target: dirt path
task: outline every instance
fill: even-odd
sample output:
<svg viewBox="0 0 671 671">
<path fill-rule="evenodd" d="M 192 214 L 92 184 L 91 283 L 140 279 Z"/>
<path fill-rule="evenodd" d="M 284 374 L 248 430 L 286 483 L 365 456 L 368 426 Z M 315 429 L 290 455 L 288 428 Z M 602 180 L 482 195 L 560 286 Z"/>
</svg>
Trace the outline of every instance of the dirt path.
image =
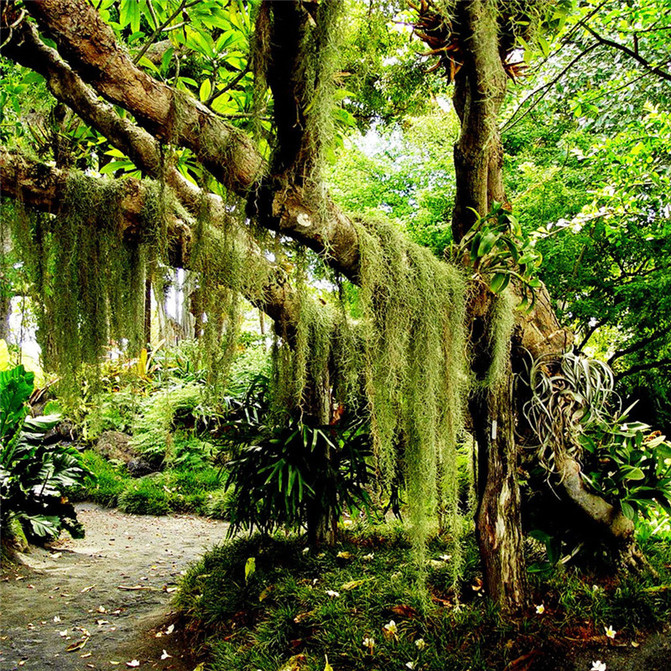
<svg viewBox="0 0 671 671">
<path fill-rule="evenodd" d="M 33 550 L 25 556 L 29 566 L 7 572 L 0 583 L 1 608 L 0 671 L 31 670 L 40 671 L 110 671 L 130 668 L 191 671 L 194 666 L 187 657 L 176 631 L 169 633 L 171 599 L 181 572 L 206 549 L 225 538 L 227 524 L 191 516 L 149 517 L 129 515 L 90 504 L 79 504 L 76 510 L 86 529 L 86 538 L 79 540 L 66 539 L 58 542 L 55 550 Z M 78 643 L 84 647 L 67 652 Z M 140 664 L 127 665 L 135 660 Z"/>
</svg>

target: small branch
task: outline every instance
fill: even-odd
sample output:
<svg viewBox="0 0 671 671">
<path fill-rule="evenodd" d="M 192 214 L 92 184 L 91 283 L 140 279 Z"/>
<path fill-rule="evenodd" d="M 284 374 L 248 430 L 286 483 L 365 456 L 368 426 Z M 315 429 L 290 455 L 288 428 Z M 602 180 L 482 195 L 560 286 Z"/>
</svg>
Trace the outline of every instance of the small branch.
<svg viewBox="0 0 671 671">
<path fill-rule="evenodd" d="M 198 4 L 201 0 L 193 0 L 189 2 L 182 0 L 179 6 L 162 24 L 157 26 L 157 27 L 132 62 L 137 65 L 157 38 L 181 12 L 190 7 Z M 179 25 L 183 25 L 187 22 L 184 22 Z"/>
<path fill-rule="evenodd" d="M 589 328 L 586 334 L 580 343 L 575 350 L 576 353 L 582 353 L 583 349 L 591 337 L 602 324 L 601 322 L 598 322 Z"/>
<path fill-rule="evenodd" d="M 208 98 L 205 102 L 205 105 L 209 107 L 214 100 L 221 95 L 231 89 L 235 87 L 244 77 L 249 71 L 249 63 L 247 63 L 245 67 L 238 73 L 224 88 L 217 90 L 213 87 L 213 90 Z"/>
<path fill-rule="evenodd" d="M 617 351 L 606 361 L 610 367 L 617 359 L 640 350 L 664 336 L 667 333 L 663 331 L 658 331 L 649 336 L 640 340 L 626 348 Z"/>
<path fill-rule="evenodd" d="M 671 74 L 659 66 L 652 65 L 649 61 L 642 57 L 637 52 L 626 46 L 608 38 L 601 36 L 585 24 L 584 28 L 588 32 L 601 44 L 618 50 L 629 56 L 651 72 L 668 81 L 671 81 Z M 665 66 L 668 62 L 667 60 L 664 64 Z"/>
<path fill-rule="evenodd" d="M 637 373 L 658 368 L 663 368 L 671 366 L 671 358 L 667 358 L 656 361 L 648 362 L 636 365 L 616 375 L 614 380 L 619 381 L 623 378 Z"/>
<path fill-rule="evenodd" d="M 549 91 L 552 86 L 560 79 L 574 66 L 576 62 L 599 46 L 598 42 L 591 45 L 586 49 L 580 53 L 554 77 L 548 82 L 531 93 L 523 100 L 507 122 L 501 127 L 500 132 L 502 133 L 511 128 L 518 123 L 524 118 L 536 107 Z M 516 119 L 517 115 L 527 102 L 533 98 L 537 94 L 543 92 L 529 107 L 526 112 Z"/>
</svg>

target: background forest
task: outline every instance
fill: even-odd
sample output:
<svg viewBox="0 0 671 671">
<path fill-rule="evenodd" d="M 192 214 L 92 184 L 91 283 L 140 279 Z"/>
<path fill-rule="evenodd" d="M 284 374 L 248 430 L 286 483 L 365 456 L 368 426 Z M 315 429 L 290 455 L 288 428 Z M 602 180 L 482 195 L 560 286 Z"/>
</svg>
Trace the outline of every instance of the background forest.
<svg viewBox="0 0 671 671">
<path fill-rule="evenodd" d="M 275 2 L 236 0 L 38 0 L 1 2 L 0 114 L 0 427 L 3 534 L 38 542 L 81 531 L 71 501 L 88 500 L 136 514 L 196 513 L 227 520 L 236 539 L 207 555 L 185 578 L 177 602 L 216 668 L 563 668 L 566 640 L 594 640 L 614 627 L 633 641 L 668 621 L 671 486 L 671 217 L 670 8 L 665 0 L 551 2 L 322 0 Z M 314 577 L 330 588 L 322 594 L 308 584 Z"/>
</svg>

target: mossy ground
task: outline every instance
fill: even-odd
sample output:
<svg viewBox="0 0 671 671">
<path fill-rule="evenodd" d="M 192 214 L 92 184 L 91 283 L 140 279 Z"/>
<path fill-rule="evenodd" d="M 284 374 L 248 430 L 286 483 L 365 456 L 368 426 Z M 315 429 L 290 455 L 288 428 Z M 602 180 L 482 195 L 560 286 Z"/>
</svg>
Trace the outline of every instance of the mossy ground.
<svg viewBox="0 0 671 671">
<path fill-rule="evenodd" d="M 442 671 L 516 668 L 571 670 L 570 652 L 574 647 L 608 643 L 604 628 L 611 625 L 617 632 L 614 643 L 628 646 L 669 619 L 671 595 L 659 585 L 669 585 L 671 544 L 667 538 L 652 542 L 647 548 L 661 578 L 655 580 L 651 574 L 604 579 L 564 567 L 547 579 L 532 579 L 532 603 L 520 617 L 506 620 L 482 593 L 474 547 L 466 551 L 464 581 L 453 590 L 447 543 L 433 540 L 427 551 L 427 593 L 417 587 L 417 568 L 405 530 L 399 526 L 361 528 L 347 532 L 338 547 L 307 551 L 301 538 L 237 539 L 217 547 L 192 567 L 184 579 L 176 602 L 194 639 L 200 641 L 212 671 L 299 669 L 323 671 L 327 659 L 333 670 L 414 669 Z M 244 575 L 254 558 L 255 572 Z"/>
</svg>

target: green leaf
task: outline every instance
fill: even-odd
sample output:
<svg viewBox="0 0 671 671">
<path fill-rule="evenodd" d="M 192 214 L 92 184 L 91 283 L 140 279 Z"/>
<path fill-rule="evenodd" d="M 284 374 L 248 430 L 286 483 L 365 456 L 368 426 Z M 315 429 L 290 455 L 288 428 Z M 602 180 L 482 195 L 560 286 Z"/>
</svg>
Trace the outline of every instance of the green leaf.
<svg viewBox="0 0 671 671">
<path fill-rule="evenodd" d="M 199 91 L 199 97 L 202 103 L 209 99 L 212 89 L 212 83 L 209 78 L 204 80 L 201 84 Z"/>
<path fill-rule="evenodd" d="M 255 573 L 256 569 L 255 557 L 250 557 L 246 560 L 245 567 L 245 583 L 247 583 L 250 577 Z"/>
<path fill-rule="evenodd" d="M 624 501 L 620 501 L 620 506 L 623 513 L 627 518 L 633 521 L 635 520 L 635 511 L 633 507 L 628 503 Z"/>
<path fill-rule="evenodd" d="M 499 293 L 505 289 L 508 285 L 510 281 L 510 275 L 507 273 L 495 273 L 492 278 L 490 282 L 490 287 L 491 291 L 495 293 Z"/>
<path fill-rule="evenodd" d="M 624 479 L 628 480 L 632 480 L 636 481 L 645 479 L 645 475 L 639 467 L 629 469 L 624 475 Z"/>
</svg>

